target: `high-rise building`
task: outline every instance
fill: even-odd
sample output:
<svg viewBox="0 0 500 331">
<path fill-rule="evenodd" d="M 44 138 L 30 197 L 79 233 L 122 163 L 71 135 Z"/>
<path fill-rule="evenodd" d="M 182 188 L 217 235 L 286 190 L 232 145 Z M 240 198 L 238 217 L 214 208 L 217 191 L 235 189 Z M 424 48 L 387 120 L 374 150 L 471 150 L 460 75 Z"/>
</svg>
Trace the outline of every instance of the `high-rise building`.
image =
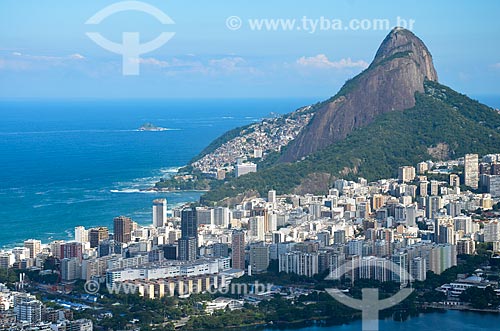
<svg viewBox="0 0 500 331">
<path fill-rule="evenodd" d="M 495 220 L 489 222 L 484 224 L 484 241 L 487 242 L 493 242 L 500 241 L 500 225 L 499 221 Z"/>
<path fill-rule="evenodd" d="M 182 210 L 181 215 L 181 237 L 193 237 L 198 238 L 198 231 L 197 233 L 198 228 L 197 215 L 196 209 L 192 208 L 186 208 Z"/>
<path fill-rule="evenodd" d="M 266 234 L 265 227 L 265 217 L 263 216 L 254 216 L 249 219 L 249 227 L 251 235 L 257 239 L 259 241 L 263 241 L 265 238 L 265 232 Z"/>
<path fill-rule="evenodd" d="M 257 243 L 250 246 L 250 263 L 252 272 L 258 273 L 266 271 L 269 265 L 270 258 L 269 253 L 269 247 L 262 242 L 261 243 Z"/>
<path fill-rule="evenodd" d="M 486 185 L 486 189 L 489 194 L 493 197 L 500 197 L 500 175 L 489 175 L 487 176 Z"/>
<path fill-rule="evenodd" d="M 372 203 L 372 210 L 375 211 L 376 211 L 382 207 L 385 203 L 385 197 L 381 194 L 374 194 L 371 199 Z"/>
<path fill-rule="evenodd" d="M 393 255 L 392 255 L 391 259 L 393 263 L 397 266 L 397 270 L 393 270 L 392 276 L 392 280 L 398 282 L 402 283 L 406 283 L 411 279 L 408 279 L 408 275 L 407 271 L 409 267 L 408 262 L 408 254 L 404 252 L 400 252 Z"/>
<path fill-rule="evenodd" d="M 431 180 L 430 185 L 430 193 L 432 196 L 436 196 L 439 195 L 439 185 L 440 185 L 439 181 Z"/>
<path fill-rule="evenodd" d="M 50 242 L 49 246 L 51 254 L 54 258 L 60 259 L 61 257 L 61 246 L 66 242 L 63 240 L 57 240 Z"/>
<path fill-rule="evenodd" d="M 214 224 L 214 209 L 211 208 L 197 207 L 197 220 L 199 225 L 210 225 Z"/>
<path fill-rule="evenodd" d="M 101 241 L 109 239 L 109 232 L 107 227 L 95 227 L 97 228 L 93 228 L 89 229 L 89 238 L 90 246 L 91 248 L 95 248 L 99 246 L 99 244 Z"/>
<path fill-rule="evenodd" d="M 88 230 L 84 229 L 86 228 L 82 226 L 77 226 L 76 228 L 75 226 L 74 236 L 74 240 L 83 244 L 88 242 L 89 240 Z"/>
<path fill-rule="evenodd" d="M 219 226 L 226 228 L 228 227 L 230 220 L 230 213 L 231 215 L 229 208 L 225 207 L 217 207 L 215 208 L 214 209 L 214 225 Z"/>
<path fill-rule="evenodd" d="M 412 181 L 415 177 L 415 168 L 412 166 L 403 166 L 398 168 L 398 180 L 403 183 Z"/>
<path fill-rule="evenodd" d="M 78 242 L 74 241 L 73 242 L 69 242 L 61 244 L 60 247 L 60 254 L 59 252 L 60 259 L 71 258 L 76 258 L 80 260 L 81 262 L 83 254 L 82 245 L 82 244 Z"/>
<path fill-rule="evenodd" d="M 430 196 L 428 199 L 426 208 L 427 214 L 428 215 L 426 215 L 428 219 L 432 219 L 435 218 L 441 208 L 443 208 L 442 202 L 442 198 L 439 196 Z"/>
<path fill-rule="evenodd" d="M 165 225 L 167 216 L 167 200 L 165 199 L 157 199 L 153 201 L 153 226 L 156 227 L 162 227 Z"/>
<path fill-rule="evenodd" d="M 333 236 L 334 240 L 334 244 L 344 244 L 346 239 L 346 235 L 345 230 L 338 230 L 334 232 Z"/>
<path fill-rule="evenodd" d="M 80 278 L 81 276 L 82 271 L 82 267 L 81 260 L 75 257 L 73 258 L 66 258 L 61 260 L 61 276 L 62 280 L 67 281 L 73 281 Z"/>
<path fill-rule="evenodd" d="M 268 193 L 268 202 L 270 203 L 274 203 L 272 204 L 276 203 L 276 191 L 274 190 L 269 190 Z"/>
<path fill-rule="evenodd" d="M 478 189 L 479 175 L 479 171 L 478 154 L 466 154 L 465 157 L 464 161 L 465 173 L 465 185 L 474 189 Z"/>
<path fill-rule="evenodd" d="M 473 226 L 472 217 L 468 216 L 461 215 L 459 216 L 454 217 L 453 221 L 454 225 L 454 231 L 462 231 L 465 233 L 463 234 L 468 234 L 472 233 Z"/>
<path fill-rule="evenodd" d="M 178 256 L 179 260 L 188 261 L 192 261 L 196 260 L 197 256 L 198 240 L 198 229 L 197 212 L 195 208 L 186 208 L 181 211 L 181 237 L 178 241 Z"/>
<path fill-rule="evenodd" d="M 420 257 L 416 257 L 414 258 L 413 258 L 410 264 L 410 274 L 413 280 L 420 281 L 425 281 L 426 279 L 426 262 L 425 258 Z"/>
<path fill-rule="evenodd" d="M 232 234 L 231 248 L 232 250 L 232 266 L 234 269 L 238 269 L 245 270 L 245 233 L 240 230 L 238 231 L 233 231 Z"/>
<path fill-rule="evenodd" d="M 179 247 L 178 259 L 182 261 L 195 261 L 197 257 L 197 238 L 195 237 L 181 237 L 178 241 L 178 249 Z"/>
<path fill-rule="evenodd" d="M 429 167 L 427 162 L 421 162 L 417 164 L 417 173 L 419 174 L 423 174 L 428 171 Z"/>
<path fill-rule="evenodd" d="M 470 238 L 464 238 L 462 239 L 457 241 L 457 255 L 461 255 L 465 254 L 467 255 L 471 255 L 475 254 L 476 250 L 476 246 L 474 240 Z"/>
<path fill-rule="evenodd" d="M 416 226 L 417 211 L 418 209 L 417 204 L 411 204 L 407 206 L 406 207 L 405 213 L 406 217 L 406 222 L 407 226 L 411 226 L 412 227 Z"/>
<path fill-rule="evenodd" d="M 41 321 L 41 317 L 42 303 L 34 298 L 34 297 L 28 296 L 21 298 L 23 299 L 14 298 L 14 312 L 16 316 L 18 322 L 36 323 Z"/>
<path fill-rule="evenodd" d="M 428 186 L 429 182 L 427 181 L 420 181 L 419 184 L 419 192 L 420 196 L 424 197 L 428 196 Z"/>
<path fill-rule="evenodd" d="M 279 255 L 279 271 L 287 273 L 293 273 L 306 276 L 311 277 L 319 272 L 319 265 L 318 261 L 319 255 L 317 252 L 312 253 L 308 253 L 300 252 L 294 251 L 296 252 L 290 252 Z"/>
<path fill-rule="evenodd" d="M 30 239 L 25 241 L 24 242 L 24 247 L 28 249 L 29 251 L 29 257 L 31 258 L 35 258 L 40 252 L 41 254 L 41 241 L 39 240 L 34 239 Z"/>
<path fill-rule="evenodd" d="M 456 245 L 444 244 L 432 247 L 429 257 L 430 259 L 429 267 L 430 265 L 430 270 L 439 275 L 445 270 L 452 267 L 457 265 L 457 254 Z"/>
<path fill-rule="evenodd" d="M 132 223 L 132 222 L 131 218 L 123 216 L 119 216 L 119 217 L 114 218 L 114 239 L 116 242 L 123 243 L 127 243 L 131 241 Z"/>
</svg>

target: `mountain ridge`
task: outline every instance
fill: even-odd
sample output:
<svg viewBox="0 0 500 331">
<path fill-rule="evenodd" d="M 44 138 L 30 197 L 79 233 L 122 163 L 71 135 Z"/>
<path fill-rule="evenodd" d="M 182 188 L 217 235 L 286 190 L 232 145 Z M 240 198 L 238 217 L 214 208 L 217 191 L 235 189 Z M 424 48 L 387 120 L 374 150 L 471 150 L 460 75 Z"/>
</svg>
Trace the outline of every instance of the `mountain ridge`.
<svg viewBox="0 0 500 331">
<path fill-rule="evenodd" d="M 347 81 L 339 91 L 329 99 L 301 109 L 312 116 L 295 128 L 296 137 L 281 148 L 272 151 L 261 160 L 257 172 L 223 181 L 214 180 L 210 191 L 202 197 L 202 202 L 210 204 L 229 198 L 234 202 L 234 197 L 245 192 L 255 192 L 262 195 L 272 188 L 280 194 L 298 192 L 325 193 L 334 179 L 363 177 L 371 181 L 396 175 L 397 167 L 431 159 L 449 159 L 469 153 L 485 154 L 498 152 L 500 144 L 500 114 L 491 108 L 469 98 L 438 82 L 438 76 L 432 62 L 432 56 L 424 43 L 411 32 L 397 27 L 386 37 L 377 51 L 373 61 L 362 73 Z M 237 129 L 228 132 L 217 140 L 221 145 L 246 131 Z M 282 116 L 283 124 L 297 111 Z M 215 151 L 218 145 L 214 142 L 208 148 Z"/>
<path fill-rule="evenodd" d="M 449 147 L 445 160 L 461 156 L 467 153 L 477 153 L 481 155 L 498 152 L 500 145 L 500 114 L 493 109 L 467 97 L 439 83 L 426 81 L 424 93 L 415 92 L 416 106 L 400 112 L 389 112 L 381 115 L 367 127 L 356 129 L 345 139 L 293 163 L 277 163 L 259 171 L 230 181 L 207 193 L 202 199 L 203 203 L 211 204 L 250 190 L 257 190 L 263 197 L 269 189 L 274 189 L 280 194 L 297 192 L 297 188 L 313 193 L 320 194 L 327 193 L 326 188 L 337 178 L 355 179 L 362 177 L 370 181 L 397 176 L 397 166 L 412 165 L 424 160 L 438 160 L 428 152 L 439 144 Z M 313 179 L 317 175 L 324 182 L 318 190 L 314 185 L 308 187 L 303 184 Z"/>
</svg>

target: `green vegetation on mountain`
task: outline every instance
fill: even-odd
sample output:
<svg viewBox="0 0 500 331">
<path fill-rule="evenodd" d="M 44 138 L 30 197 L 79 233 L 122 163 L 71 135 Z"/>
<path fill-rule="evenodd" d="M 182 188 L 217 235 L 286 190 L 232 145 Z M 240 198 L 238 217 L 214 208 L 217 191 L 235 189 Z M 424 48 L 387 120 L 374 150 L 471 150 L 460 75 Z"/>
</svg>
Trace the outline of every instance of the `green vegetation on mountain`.
<svg viewBox="0 0 500 331">
<path fill-rule="evenodd" d="M 268 164 L 256 173 L 249 174 L 229 181 L 205 195 L 202 200 L 207 203 L 213 203 L 249 190 L 256 190 L 262 195 L 271 189 L 277 190 L 278 194 L 290 193 L 310 175 L 316 173 L 330 174 L 331 178 L 352 178 L 363 177 L 369 180 L 396 176 L 398 167 L 404 165 L 413 165 L 423 160 L 434 159 L 431 149 L 439 145 L 444 149 L 446 158 L 456 158 L 468 153 L 484 154 L 498 152 L 500 145 L 500 115 L 494 110 L 450 89 L 436 82 L 426 81 L 425 86 L 425 93 L 415 93 L 416 103 L 414 107 L 403 111 L 388 112 L 380 115 L 368 126 L 356 129 L 343 140 L 333 144 L 295 163 L 278 163 L 274 165 Z"/>
</svg>

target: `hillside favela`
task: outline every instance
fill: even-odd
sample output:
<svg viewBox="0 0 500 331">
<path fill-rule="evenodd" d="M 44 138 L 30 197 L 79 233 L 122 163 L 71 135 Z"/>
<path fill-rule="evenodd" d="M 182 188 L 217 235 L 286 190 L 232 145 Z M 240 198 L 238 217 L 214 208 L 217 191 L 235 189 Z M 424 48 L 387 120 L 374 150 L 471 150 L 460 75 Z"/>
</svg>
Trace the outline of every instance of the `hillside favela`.
<svg viewBox="0 0 500 331">
<path fill-rule="evenodd" d="M 405 4 L 395 1 L 333 1 L 253 3 L 156 1 L 47 1 L 47 7 L 33 0 L 4 0 L 0 5 L 0 214 L 0 330 L 90 331 L 95 330 L 298 330 L 302 331 L 407 330 L 497 331 L 500 320 L 500 113 L 499 4 L 487 1 Z M 435 12 L 421 9 L 433 5 Z"/>
</svg>

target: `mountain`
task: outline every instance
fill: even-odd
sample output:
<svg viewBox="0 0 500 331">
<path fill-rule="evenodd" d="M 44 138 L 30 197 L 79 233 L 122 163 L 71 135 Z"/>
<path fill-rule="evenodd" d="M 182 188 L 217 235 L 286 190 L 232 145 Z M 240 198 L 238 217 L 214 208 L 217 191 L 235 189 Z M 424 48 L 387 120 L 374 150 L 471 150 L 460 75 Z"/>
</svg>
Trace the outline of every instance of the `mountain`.
<svg viewBox="0 0 500 331">
<path fill-rule="evenodd" d="M 333 98 L 303 109 L 312 116 L 300 129 L 295 138 L 278 151 L 270 153 L 258 166 L 258 172 L 225 181 L 215 181 L 211 190 L 202 198 L 203 202 L 212 203 L 243 193 L 265 194 L 269 189 L 275 189 L 279 194 L 297 192 L 325 193 L 336 178 L 355 179 L 362 176 L 369 181 L 396 176 L 398 166 L 413 165 L 427 159 L 440 160 L 460 157 L 467 153 L 498 153 L 500 148 L 500 114 L 495 110 L 451 89 L 439 83 L 430 52 L 420 39 L 408 30 L 395 28 L 383 41 L 369 67 L 357 76 L 347 82 Z M 237 132 L 233 131 L 217 141 L 222 146 L 230 139 L 236 139 Z M 210 150 L 216 150 L 218 146 L 212 144 Z"/>
<path fill-rule="evenodd" d="M 434 68 L 431 55 L 424 43 L 411 32 L 401 28 L 395 28 L 388 35 L 380 46 L 372 63 L 366 70 L 347 83 L 334 98 L 324 103 L 316 112 L 312 121 L 290 145 L 280 159 L 281 161 L 288 162 L 299 160 L 303 157 L 343 139 L 356 128 L 363 127 L 371 123 L 377 116 L 386 112 L 399 111 L 413 107 L 415 103 L 414 92 L 424 92 L 424 80 L 437 81 L 437 74 Z"/>
</svg>

